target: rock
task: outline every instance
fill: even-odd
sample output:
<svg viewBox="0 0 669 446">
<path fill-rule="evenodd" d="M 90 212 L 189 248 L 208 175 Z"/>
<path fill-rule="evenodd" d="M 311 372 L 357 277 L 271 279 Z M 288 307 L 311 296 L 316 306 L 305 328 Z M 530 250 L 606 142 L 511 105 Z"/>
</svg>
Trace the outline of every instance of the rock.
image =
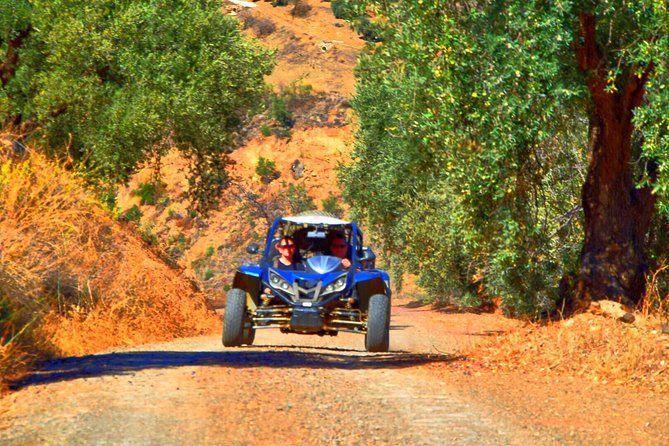
<svg viewBox="0 0 669 446">
<path fill-rule="evenodd" d="M 661 330 L 663 334 L 669 334 L 669 323 L 662 323 L 661 326 Z"/>
<path fill-rule="evenodd" d="M 326 52 L 336 44 L 344 43 L 342 42 L 344 41 L 336 40 L 321 40 L 318 44 L 319 49 L 320 48 L 321 52 Z"/>
<path fill-rule="evenodd" d="M 297 159 L 292 163 L 291 168 L 291 170 L 293 178 L 297 180 L 297 179 L 301 178 L 304 174 L 304 166 L 302 162 L 298 159 Z"/>
<path fill-rule="evenodd" d="M 626 323 L 632 323 L 635 321 L 635 317 L 634 314 L 627 312 L 617 319 L 620 321 Z"/>
<path fill-rule="evenodd" d="M 604 316 L 613 318 L 618 319 L 622 318 L 625 314 L 630 313 L 629 309 L 622 304 L 618 302 L 607 300 L 602 300 L 591 303 L 590 311 L 594 314 L 600 314 Z"/>
</svg>

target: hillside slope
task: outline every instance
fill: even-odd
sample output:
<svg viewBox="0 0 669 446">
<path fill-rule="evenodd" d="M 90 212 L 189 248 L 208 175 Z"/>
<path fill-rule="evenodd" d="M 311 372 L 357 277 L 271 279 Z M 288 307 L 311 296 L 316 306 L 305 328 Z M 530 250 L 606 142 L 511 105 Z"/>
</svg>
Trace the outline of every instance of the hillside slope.
<svg viewBox="0 0 669 446">
<path fill-rule="evenodd" d="M 128 229 L 114 220 L 98 206 L 97 202 L 80 180 L 36 152 L 17 153 L 11 137 L 3 136 L 0 141 L 0 372 L 10 373 L 30 357 L 85 354 L 110 347 L 211 332 L 218 320 L 207 307 L 202 295 L 178 271 L 168 266 Z"/>
<path fill-rule="evenodd" d="M 124 212 L 137 206 L 142 216 L 138 223 L 139 231 L 199 283 L 211 302 L 221 301 L 236 269 L 242 261 L 252 259 L 243 251 L 249 242 L 262 241 L 270 218 L 283 212 L 289 213 L 304 208 L 323 208 L 325 200 L 340 212 L 344 210 L 335 170 L 338 164 L 348 162 L 352 132 L 352 111 L 348 102 L 354 91 L 353 70 L 358 52 L 365 42 L 341 20 L 335 18 L 328 2 L 311 1 L 302 3 L 312 7 L 304 18 L 291 15 L 292 7 L 272 7 L 269 2 L 255 2 L 255 8 L 243 8 L 229 3 L 223 10 L 237 17 L 246 31 L 276 51 L 277 67 L 267 80 L 275 92 L 268 95 L 267 109 L 253 119 L 238 138 L 238 145 L 229 157 L 228 172 L 231 180 L 224 192 L 220 206 L 205 219 L 189 214 L 189 204 L 184 194 L 188 187 L 186 176 L 189 165 L 175 153 L 171 153 L 161 160 L 159 177 L 161 181 L 151 205 L 141 195 L 141 188 L 156 181 L 155 167 L 149 166 L 139 171 L 126 186 L 119 190 L 117 201 L 119 209 Z M 271 104 L 275 97 L 283 101 L 292 118 L 291 126 L 285 129 L 278 123 Z M 271 181 L 265 181 L 255 171 L 261 158 L 274 163 L 276 172 Z M 302 170 L 298 176 L 291 169 L 295 163 Z"/>
</svg>

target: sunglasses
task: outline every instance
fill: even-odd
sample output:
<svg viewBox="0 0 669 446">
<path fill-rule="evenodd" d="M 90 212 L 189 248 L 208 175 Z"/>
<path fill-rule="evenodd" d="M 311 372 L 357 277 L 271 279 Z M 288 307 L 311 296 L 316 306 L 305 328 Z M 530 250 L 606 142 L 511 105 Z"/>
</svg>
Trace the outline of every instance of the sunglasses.
<svg viewBox="0 0 669 446">
<path fill-rule="evenodd" d="M 345 248 L 348 246 L 344 244 L 334 244 L 333 243 L 332 248 Z"/>
<path fill-rule="evenodd" d="M 285 249 L 290 248 L 295 248 L 295 245 L 293 244 L 286 244 L 282 245 L 279 245 L 279 248 Z"/>
</svg>

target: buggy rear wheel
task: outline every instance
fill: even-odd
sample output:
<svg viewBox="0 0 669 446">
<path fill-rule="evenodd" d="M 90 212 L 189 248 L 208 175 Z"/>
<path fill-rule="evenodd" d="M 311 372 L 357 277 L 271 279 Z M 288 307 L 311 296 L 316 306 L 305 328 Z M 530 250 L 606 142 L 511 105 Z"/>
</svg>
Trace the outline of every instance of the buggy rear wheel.
<svg viewBox="0 0 669 446">
<path fill-rule="evenodd" d="M 365 346 L 367 351 L 374 352 L 387 352 L 389 349 L 389 334 L 390 312 L 390 300 L 388 296 L 381 294 L 376 294 L 371 297 L 369 301 L 367 327 L 367 332 L 365 336 Z"/>
</svg>

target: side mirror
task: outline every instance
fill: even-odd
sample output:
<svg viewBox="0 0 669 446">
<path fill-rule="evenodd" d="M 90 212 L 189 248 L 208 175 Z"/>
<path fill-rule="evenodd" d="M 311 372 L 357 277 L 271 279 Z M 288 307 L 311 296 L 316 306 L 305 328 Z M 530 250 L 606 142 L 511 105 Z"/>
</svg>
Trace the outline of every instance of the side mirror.
<svg viewBox="0 0 669 446">
<path fill-rule="evenodd" d="M 247 253 L 252 254 L 257 254 L 259 251 L 259 245 L 256 243 L 252 243 L 246 248 Z"/>
<path fill-rule="evenodd" d="M 362 247 L 362 255 L 360 258 L 361 263 L 364 265 L 365 269 L 375 269 L 375 261 L 376 257 L 373 251 L 370 247 Z"/>
</svg>

